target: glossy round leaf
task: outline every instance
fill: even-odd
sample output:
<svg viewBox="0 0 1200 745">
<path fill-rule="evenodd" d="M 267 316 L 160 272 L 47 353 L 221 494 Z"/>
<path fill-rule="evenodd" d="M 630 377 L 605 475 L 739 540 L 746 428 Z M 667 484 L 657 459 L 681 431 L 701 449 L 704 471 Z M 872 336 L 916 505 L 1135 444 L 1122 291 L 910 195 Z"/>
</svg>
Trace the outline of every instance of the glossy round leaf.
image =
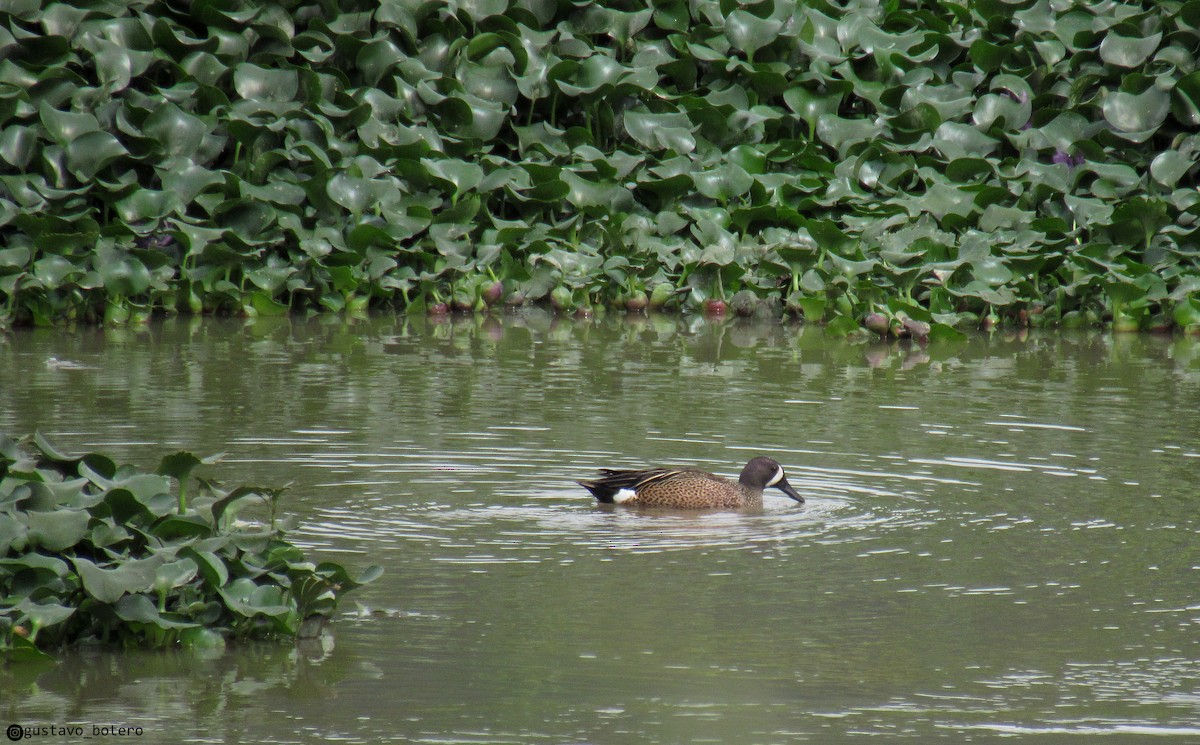
<svg viewBox="0 0 1200 745">
<path fill-rule="evenodd" d="M 149 64 L 143 53 L 139 53 L 125 46 L 98 36 L 91 36 L 85 41 L 85 45 L 91 48 L 95 70 L 102 84 L 111 92 L 121 91 L 128 87 L 136 66 L 138 74 Z"/>
<path fill-rule="evenodd" d="M 161 629 L 186 629 L 199 627 L 199 623 L 174 619 L 159 612 L 155 604 L 148 596 L 140 594 L 122 596 L 114 605 L 114 611 L 120 619 L 131 622 L 149 624 Z"/>
<path fill-rule="evenodd" d="M 148 289 L 152 280 L 150 273 L 143 263 L 133 256 L 117 251 L 103 251 L 98 254 L 94 265 L 101 278 L 108 294 L 127 297 L 140 295 Z"/>
<path fill-rule="evenodd" d="M 1176 150 L 1168 150 L 1158 153 L 1151 162 L 1150 171 L 1153 178 L 1159 183 L 1167 187 L 1174 187 L 1179 181 L 1195 164 L 1194 159 Z"/>
<path fill-rule="evenodd" d="M 369 181 L 360 177 L 351 176 L 344 173 L 338 173 L 331 178 L 326 187 L 326 193 L 334 202 L 354 214 L 362 214 L 370 204 L 372 191 Z"/>
<path fill-rule="evenodd" d="M 278 69 L 265 68 L 248 63 L 242 63 L 235 67 L 233 81 L 234 89 L 241 98 L 252 101 L 284 102 L 294 100 L 299 88 L 299 78 L 295 70 L 286 68 Z"/>
<path fill-rule="evenodd" d="M 24 598 L 16 604 L 14 610 L 39 630 L 56 625 L 65 621 L 75 614 L 76 608 L 52 602 L 36 602 L 29 598 Z"/>
<path fill-rule="evenodd" d="M 942 117 L 935 107 L 927 103 L 921 103 L 914 107 L 904 112 L 891 120 L 890 124 L 900 132 L 934 132 L 942 123 Z"/>
<path fill-rule="evenodd" d="M 1170 98 L 1168 94 L 1156 87 L 1150 87 L 1142 93 L 1134 94 L 1118 91 L 1110 92 L 1104 101 L 1102 108 L 1105 119 L 1117 130 L 1124 133 L 1141 133 L 1156 129 L 1163 123 L 1170 109 Z"/>
<path fill-rule="evenodd" d="M 391 70 L 409 57 L 393 42 L 386 38 L 378 38 L 362 46 L 356 57 L 356 63 L 364 76 L 364 80 L 368 85 L 375 86 Z"/>
<path fill-rule="evenodd" d="M 204 122 L 197 116 L 185 112 L 169 101 L 161 104 L 146 120 L 142 130 L 161 144 L 168 155 L 192 156 L 199 150 L 208 129 Z"/>
<path fill-rule="evenodd" d="M 482 168 L 476 164 L 457 160 L 445 159 L 438 160 L 428 159 L 422 159 L 421 162 L 430 174 L 452 184 L 456 192 L 461 194 L 474 189 L 483 181 L 484 172 Z"/>
<path fill-rule="evenodd" d="M 0 157 L 5 163 L 18 169 L 24 169 L 32 159 L 37 149 L 37 134 L 32 128 L 19 125 L 10 125 L 0 132 Z"/>
<path fill-rule="evenodd" d="M 1163 35 L 1161 31 L 1157 32 L 1145 37 L 1134 37 L 1121 35 L 1120 31 L 1126 27 L 1119 27 L 1108 32 L 1099 46 L 1099 51 L 1101 59 L 1108 64 L 1126 68 L 1134 68 L 1141 65 L 1155 53 L 1161 43 Z"/>
<path fill-rule="evenodd" d="M 28 539 L 31 543 L 51 552 L 61 552 L 79 543 L 87 533 L 90 514 L 84 510 L 64 510 L 60 509 L 45 512 L 33 511 L 24 513 L 24 521 L 28 528 Z"/>
<path fill-rule="evenodd" d="M 735 147 L 727 154 L 727 160 L 731 163 L 736 165 L 749 174 L 761 174 L 766 171 L 767 161 L 767 156 L 762 147 L 742 144 Z"/>
<path fill-rule="evenodd" d="M 73 557 L 71 560 L 82 582 L 83 587 L 90 596 L 103 603 L 113 604 L 126 594 L 146 592 L 153 588 L 156 569 L 166 561 L 164 555 L 157 555 L 143 560 L 128 560 L 113 568 L 101 568 L 90 560 L 82 557 Z"/>
<path fill-rule="evenodd" d="M 93 131 L 81 135 L 72 140 L 66 149 L 67 165 L 71 172 L 83 181 L 89 181 L 114 160 L 129 153 L 116 137 L 107 132 Z"/>
<path fill-rule="evenodd" d="M 697 190 L 700 194 L 723 203 L 747 193 L 754 183 L 754 179 L 741 167 L 732 163 L 727 163 L 711 170 L 693 174 L 693 180 Z"/>
<path fill-rule="evenodd" d="M 509 65 L 486 60 L 481 64 L 468 63 L 460 66 L 457 76 L 467 93 L 480 99 L 510 108 L 518 99 L 520 91 L 516 83 L 508 71 Z"/>
<path fill-rule="evenodd" d="M 282 593 L 277 588 L 270 585 L 257 585 L 249 578 L 243 577 L 231 581 L 225 588 L 218 590 L 229 609 L 243 616 L 250 617 L 261 615 L 278 617 L 287 615 L 291 610 L 283 601 Z"/>
<path fill-rule="evenodd" d="M 78 113 L 58 110 L 43 101 L 39 108 L 39 114 L 41 122 L 52 139 L 60 145 L 65 147 L 86 134 L 104 134 L 111 138 L 111 134 L 100 131 L 99 123 L 95 116 L 91 114 Z"/>
<path fill-rule="evenodd" d="M 652 113 L 643 111 L 631 110 L 624 113 L 624 125 L 626 133 L 643 147 L 654 150 L 671 149 L 678 153 L 690 152 L 695 145 L 695 140 L 691 138 L 692 123 L 685 113 Z"/>
<path fill-rule="evenodd" d="M 690 20 L 687 4 L 679 0 L 665 0 L 654 3 L 653 21 L 659 28 L 670 31 L 686 31 Z"/>
<path fill-rule="evenodd" d="M 934 135 L 933 146 L 939 150 L 949 161 L 961 158 L 981 157 L 990 154 L 998 144 L 996 140 L 983 134 L 977 128 L 951 122 L 946 122 L 939 126 Z"/>
<path fill-rule="evenodd" d="M 725 18 L 724 33 L 731 46 L 752 58 L 758 50 L 774 42 L 783 26 L 782 21 L 772 18 L 761 18 L 739 8 Z"/>
<path fill-rule="evenodd" d="M 509 8 L 509 0 L 459 0 L 458 5 L 468 18 L 477 23 L 490 17 L 503 14 Z"/>
<path fill-rule="evenodd" d="M 836 114 L 843 98 L 843 93 L 818 93 L 802 86 L 793 86 L 784 92 L 783 99 L 787 106 L 797 115 L 814 127 L 821 116 L 827 114 Z"/>
<path fill-rule="evenodd" d="M 66 278 L 72 275 L 78 275 L 83 273 L 82 269 L 64 257 L 55 255 L 48 255 L 34 262 L 34 275 L 48 288 L 52 289 L 60 287 Z"/>
<path fill-rule="evenodd" d="M 164 593 L 191 582 L 197 576 L 198 570 L 197 563 L 192 559 L 187 557 L 167 562 L 156 568 L 154 584 L 156 592 Z"/>
<path fill-rule="evenodd" d="M 121 220 L 132 225 L 139 225 L 165 216 L 173 212 L 179 204 L 176 195 L 170 192 L 144 189 L 138 189 L 125 198 L 117 202 L 114 207 Z"/>
<path fill-rule="evenodd" d="M 1172 96 L 1172 111 L 1176 119 L 1186 125 L 1194 127 L 1200 126 L 1200 70 L 1187 75 L 1177 81 Z"/>
<path fill-rule="evenodd" d="M 173 167 L 159 172 L 159 177 L 162 182 L 163 189 L 176 195 L 180 202 L 186 204 L 191 202 L 198 195 L 207 189 L 224 185 L 225 179 L 220 173 L 204 168 L 187 159 L 181 159 L 172 163 Z"/>
<path fill-rule="evenodd" d="M 612 58 L 604 54 L 593 54 L 580 64 L 568 83 L 565 79 L 557 79 L 558 87 L 565 93 L 574 96 L 594 93 L 606 86 L 613 85 L 624 70 L 623 66 Z"/>
</svg>

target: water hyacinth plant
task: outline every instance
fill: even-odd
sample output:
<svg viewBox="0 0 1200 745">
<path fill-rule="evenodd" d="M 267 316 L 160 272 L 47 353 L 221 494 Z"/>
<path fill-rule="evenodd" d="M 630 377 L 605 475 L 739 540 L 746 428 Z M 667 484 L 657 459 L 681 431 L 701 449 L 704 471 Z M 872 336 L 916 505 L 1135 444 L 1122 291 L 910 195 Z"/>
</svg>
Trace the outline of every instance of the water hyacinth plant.
<svg viewBox="0 0 1200 745">
<path fill-rule="evenodd" d="M 372 566 L 355 578 L 334 562 L 312 563 L 285 537 L 290 521 L 275 515 L 281 490 L 245 487 L 227 490 L 203 479 L 194 497 L 184 491 L 191 469 L 202 462 L 187 452 L 165 456 L 155 474 L 116 464 L 104 454 L 65 455 L 38 434 L 21 443 L 0 434 L 0 652 L 11 659 L 45 658 L 44 649 L 85 641 L 164 647 L 180 644 L 207 648 L 223 646 L 227 638 L 293 637 L 331 617 L 341 596 L 378 576 L 381 570 Z M 269 517 L 264 523 L 236 521 L 239 508 L 266 504 Z"/>
<path fill-rule="evenodd" d="M 878 314 L 890 330 L 911 321 L 931 327 L 1110 323 L 1116 328 L 1200 328 L 1196 166 L 1200 145 L 1200 12 L 1196 3 L 1003 0 L 960 3 L 797 0 L 630 0 L 615 3 L 514 0 L 360 2 L 205 2 L 43 3 L 24 0 L 0 8 L 0 311 L 7 323 L 51 324 L 68 318 L 129 324 L 162 312 L 276 314 L 302 310 L 482 311 L 502 303 L 544 302 L 575 313 L 602 305 L 721 309 L 740 291 L 843 332 Z"/>
</svg>

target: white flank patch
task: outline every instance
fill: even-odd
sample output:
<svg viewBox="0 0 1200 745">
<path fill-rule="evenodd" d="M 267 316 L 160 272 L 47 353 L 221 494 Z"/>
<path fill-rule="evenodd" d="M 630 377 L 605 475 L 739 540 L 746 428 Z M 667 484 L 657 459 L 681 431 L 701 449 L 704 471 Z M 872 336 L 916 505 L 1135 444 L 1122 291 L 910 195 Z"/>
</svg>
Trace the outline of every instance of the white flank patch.
<svg viewBox="0 0 1200 745">
<path fill-rule="evenodd" d="M 631 500 L 636 497 L 636 491 L 629 489 L 623 488 L 614 493 L 614 502 L 617 504 L 622 504 Z"/>
<path fill-rule="evenodd" d="M 768 487 L 773 486 L 780 482 L 784 477 L 784 470 L 780 465 L 772 478 L 767 484 Z"/>
</svg>

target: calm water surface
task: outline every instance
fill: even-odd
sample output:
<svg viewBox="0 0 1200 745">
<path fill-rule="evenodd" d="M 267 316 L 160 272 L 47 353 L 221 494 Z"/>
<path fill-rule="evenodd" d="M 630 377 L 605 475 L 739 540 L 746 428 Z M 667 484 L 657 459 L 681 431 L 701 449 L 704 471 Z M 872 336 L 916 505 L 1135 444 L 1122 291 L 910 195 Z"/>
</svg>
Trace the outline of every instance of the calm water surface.
<svg viewBox="0 0 1200 745">
<path fill-rule="evenodd" d="M 505 319 L 256 321 L 174 321 L 145 330 L 16 331 L 0 339 L 0 430 L 18 434 L 39 428 L 66 450 L 100 449 L 150 469 L 176 448 L 228 456 L 202 474 L 232 483 L 293 484 L 286 507 L 303 521 L 296 536 L 320 558 L 387 568 L 383 578 L 347 599 L 333 637 L 321 643 L 248 645 L 211 660 L 175 653 L 77 651 L 50 670 L 0 669 L 0 724 L 139 726 L 147 741 L 307 743 L 835 743 L 857 741 L 1200 743 L 1200 342 L 1176 337 L 1081 335 L 992 336 L 923 349 L 828 340 L 819 330 L 667 318 L 563 322 L 533 311 Z M 670 514 L 598 508 L 574 482 L 602 467 L 689 463 L 730 475 L 759 453 L 776 456 L 809 503 L 801 507 L 775 491 L 761 513 Z"/>
</svg>

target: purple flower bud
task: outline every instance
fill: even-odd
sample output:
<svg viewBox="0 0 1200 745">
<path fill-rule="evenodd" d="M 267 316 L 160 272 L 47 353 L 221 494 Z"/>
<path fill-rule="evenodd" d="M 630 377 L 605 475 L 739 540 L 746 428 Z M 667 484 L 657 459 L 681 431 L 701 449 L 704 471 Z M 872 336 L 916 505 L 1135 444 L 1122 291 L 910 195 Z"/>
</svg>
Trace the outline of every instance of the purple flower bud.
<svg viewBox="0 0 1200 745">
<path fill-rule="evenodd" d="M 1069 169 L 1073 169 L 1081 165 L 1085 162 L 1085 158 L 1082 153 L 1073 155 L 1061 150 L 1056 150 L 1052 158 L 1053 163 L 1061 165 L 1066 165 Z"/>
</svg>

